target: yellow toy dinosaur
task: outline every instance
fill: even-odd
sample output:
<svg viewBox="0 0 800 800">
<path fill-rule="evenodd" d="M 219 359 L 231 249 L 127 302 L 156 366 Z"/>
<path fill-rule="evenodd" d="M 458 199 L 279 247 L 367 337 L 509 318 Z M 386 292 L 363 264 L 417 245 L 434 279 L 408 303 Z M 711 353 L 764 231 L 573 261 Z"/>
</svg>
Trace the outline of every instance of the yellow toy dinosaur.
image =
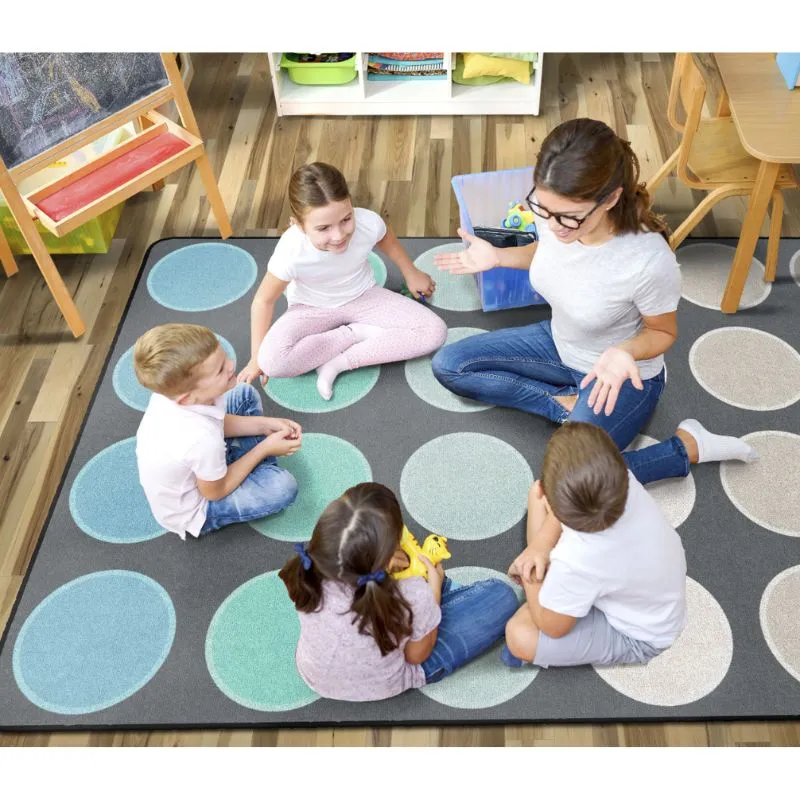
<svg viewBox="0 0 800 800">
<path fill-rule="evenodd" d="M 427 566 L 419 559 L 419 555 L 424 555 L 434 565 L 451 557 L 446 545 L 447 541 L 445 537 L 433 534 L 427 536 L 421 547 L 412 533 L 404 526 L 400 542 L 400 548 L 408 555 L 410 563 L 406 569 L 390 573 L 391 577 L 398 579 L 403 579 L 419 575 L 427 580 Z"/>
</svg>

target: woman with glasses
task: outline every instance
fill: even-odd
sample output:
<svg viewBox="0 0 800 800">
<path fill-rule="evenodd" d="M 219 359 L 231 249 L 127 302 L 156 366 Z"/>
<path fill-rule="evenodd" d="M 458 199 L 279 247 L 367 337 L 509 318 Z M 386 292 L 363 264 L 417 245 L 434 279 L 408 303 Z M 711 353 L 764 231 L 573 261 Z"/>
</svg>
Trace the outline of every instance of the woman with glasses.
<svg viewBox="0 0 800 800">
<path fill-rule="evenodd" d="M 451 392 L 489 404 L 512 407 L 546 417 L 556 423 L 588 421 L 605 429 L 622 451 L 636 437 L 654 410 L 666 384 L 664 354 L 676 340 L 681 277 L 677 261 L 667 242 L 666 223 L 652 211 L 649 194 L 639 180 L 639 162 L 632 149 L 603 122 L 584 118 L 563 122 L 546 137 L 537 158 L 532 189 L 526 201 L 536 216 L 539 241 L 529 245 L 501 250 L 459 228 L 458 234 L 469 244 L 465 251 L 436 255 L 436 267 L 457 274 L 472 274 L 500 266 L 529 270 L 532 286 L 552 307 L 552 319 L 521 327 L 502 329 L 470 337 L 442 348 L 433 359 L 434 375 Z M 690 463 L 731 459 L 754 461 L 757 452 L 738 438 L 711 434 L 697 420 L 684 420 L 670 439 L 624 456 L 640 483 L 689 474 Z"/>
</svg>

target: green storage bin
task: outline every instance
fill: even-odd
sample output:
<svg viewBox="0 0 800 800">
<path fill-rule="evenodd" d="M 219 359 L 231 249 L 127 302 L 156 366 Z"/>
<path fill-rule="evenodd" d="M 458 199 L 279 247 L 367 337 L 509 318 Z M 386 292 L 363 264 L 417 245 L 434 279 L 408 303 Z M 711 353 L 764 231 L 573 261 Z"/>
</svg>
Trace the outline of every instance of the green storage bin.
<svg viewBox="0 0 800 800">
<path fill-rule="evenodd" d="M 344 61 L 334 62 L 300 62 L 290 59 L 285 52 L 281 58 L 279 66 L 287 70 L 288 77 L 295 83 L 305 85 L 334 85 L 347 84 L 357 77 L 356 61 L 356 54 Z"/>
<path fill-rule="evenodd" d="M 95 254 L 108 252 L 124 206 L 124 201 L 61 237 L 55 236 L 36 219 L 35 225 L 49 253 L 54 254 Z M 28 194 L 88 163 L 130 138 L 135 132 L 132 124 L 128 124 L 107 135 L 22 180 L 18 187 L 22 194 Z M 1 193 L 0 196 L 0 226 L 14 255 L 28 255 L 31 251 Z"/>
<path fill-rule="evenodd" d="M 123 202 L 61 237 L 56 237 L 36 219 L 35 224 L 49 253 L 54 254 L 95 254 L 108 252 L 118 223 L 124 207 Z M 0 194 L 0 225 L 13 253 L 17 255 L 27 255 L 31 253 L 26 241 L 16 224 L 14 217 Z"/>
</svg>

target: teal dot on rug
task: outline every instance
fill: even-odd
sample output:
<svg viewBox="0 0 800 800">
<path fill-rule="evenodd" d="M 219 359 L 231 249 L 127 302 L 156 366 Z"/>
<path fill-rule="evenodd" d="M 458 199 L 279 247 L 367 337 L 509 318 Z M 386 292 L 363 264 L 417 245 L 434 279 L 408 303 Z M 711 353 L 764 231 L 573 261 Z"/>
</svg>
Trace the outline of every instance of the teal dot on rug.
<svg viewBox="0 0 800 800">
<path fill-rule="evenodd" d="M 141 385 L 136 377 L 133 364 L 133 355 L 134 347 L 131 347 L 121 356 L 113 371 L 112 381 L 116 394 L 125 404 L 138 411 L 145 411 L 152 392 Z M 233 360 L 235 368 L 237 361 L 236 354 L 231 344 L 222 336 L 215 334 L 227 356 Z"/>
<path fill-rule="evenodd" d="M 422 687 L 419 691 L 437 702 L 454 708 L 475 709 L 492 707 L 512 699 L 528 687 L 539 673 L 539 667 L 527 666 L 517 669 L 507 667 L 500 659 L 500 652 L 504 643 L 502 638 L 498 643 L 481 655 L 439 682 Z M 446 574 L 454 581 L 462 585 L 468 585 L 478 581 L 492 578 L 499 579 L 513 588 L 520 602 L 524 600 L 522 589 L 512 582 L 506 575 L 488 568 L 473 566 L 446 569 Z"/>
<path fill-rule="evenodd" d="M 303 707 L 317 700 L 319 696 L 305 684 L 296 669 L 295 652 L 300 630 L 297 613 L 277 572 L 273 571 L 257 576 L 240 586 L 226 598 L 213 617 L 206 638 L 205 654 L 208 670 L 217 687 L 231 700 L 249 709 L 271 712 L 286 711 Z"/>
<path fill-rule="evenodd" d="M 153 516 L 139 480 L 135 451 L 135 436 L 116 443 L 103 450 L 86 463 L 73 482 L 69 497 L 69 508 L 74 520 L 81 530 L 93 538 L 112 543 L 134 543 L 156 538 L 166 532 Z"/>
<path fill-rule="evenodd" d="M 382 287 L 385 286 L 387 275 L 387 268 L 385 263 L 381 257 L 373 251 L 368 254 L 368 262 L 372 270 L 377 285 Z"/>
<path fill-rule="evenodd" d="M 445 410 L 457 412 L 472 412 L 485 410 L 494 407 L 467 398 L 461 397 L 449 391 L 437 380 L 433 374 L 431 366 L 433 355 L 409 360 L 405 362 L 405 374 L 407 382 L 416 395 L 429 404 Z M 478 328 L 463 327 L 449 329 L 444 346 L 487 331 Z"/>
<path fill-rule="evenodd" d="M 137 692 L 156 674 L 170 652 L 176 629 L 175 611 L 170 597 L 161 585 L 145 575 L 130 571 L 112 570 L 88 574 L 65 584 L 42 600 L 23 624 L 13 649 L 13 673 L 18 686 L 25 696 L 38 707 L 58 714 L 87 714 L 113 706 Z"/>
<path fill-rule="evenodd" d="M 178 248 L 160 259 L 151 270 L 147 279 L 147 288 L 153 299 L 166 308 L 187 312 L 196 312 L 219 308 L 235 301 L 247 293 L 255 282 L 257 275 L 257 266 L 253 256 L 239 246 L 221 242 L 203 242 Z"/>
<path fill-rule="evenodd" d="M 528 493 L 534 477 L 524 457 L 513 447 L 500 439 L 482 433 L 460 432 L 438 437 L 423 445 L 408 459 L 401 473 L 400 490 L 405 506 L 416 521 L 430 531 L 456 539 L 476 540 L 488 538 L 504 532 L 520 521 L 526 512 Z"/>
<path fill-rule="evenodd" d="M 346 489 L 358 483 L 372 481 L 372 470 L 367 460 L 358 448 L 341 438 L 321 433 L 304 433 L 301 448 L 296 454 L 278 459 L 278 464 L 289 471 L 296 479 L 299 486 L 297 498 L 292 505 L 280 513 L 248 523 L 259 532 L 274 539 L 286 541 L 308 541 L 319 516 L 329 503 L 343 494 Z"/>
<path fill-rule="evenodd" d="M 471 275 L 454 275 L 435 266 L 433 259 L 437 253 L 446 253 L 463 251 L 465 247 L 461 242 L 444 244 L 431 248 L 415 259 L 414 263 L 416 267 L 425 272 L 436 282 L 436 289 L 429 301 L 431 305 L 445 310 L 462 311 L 471 311 L 481 309 L 481 301 L 475 277 Z"/>
<path fill-rule="evenodd" d="M 326 413 L 342 409 L 355 403 L 367 395 L 375 386 L 380 375 L 380 366 L 369 366 L 342 373 L 336 378 L 333 387 L 333 393 L 330 400 L 323 399 L 316 388 L 317 372 L 313 371 L 293 378 L 270 378 L 264 388 L 265 394 L 278 404 L 290 410 L 308 413 Z"/>
</svg>

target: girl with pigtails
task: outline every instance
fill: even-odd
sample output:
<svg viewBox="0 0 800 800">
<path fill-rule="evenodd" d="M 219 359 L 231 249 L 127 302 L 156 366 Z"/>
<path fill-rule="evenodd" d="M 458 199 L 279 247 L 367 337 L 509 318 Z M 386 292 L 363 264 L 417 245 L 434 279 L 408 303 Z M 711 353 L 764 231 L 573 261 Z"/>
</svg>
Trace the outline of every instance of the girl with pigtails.
<svg viewBox="0 0 800 800">
<path fill-rule="evenodd" d="M 297 555 L 290 559 L 279 573 L 300 616 L 300 635 L 296 653 L 297 668 L 304 681 L 321 696 L 337 700 L 364 701 L 384 699 L 440 680 L 483 652 L 503 637 L 505 626 L 519 605 L 514 589 L 500 579 L 490 579 L 459 587 L 446 576 L 442 567 L 426 561 L 428 576 L 395 580 L 390 574 L 407 566 L 407 558 L 399 546 L 404 523 L 398 501 L 390 489 L 379 483 L 360 483 L 329 504 L 316 524 L 309 545 L 295 544 Z"/>
</svg>

